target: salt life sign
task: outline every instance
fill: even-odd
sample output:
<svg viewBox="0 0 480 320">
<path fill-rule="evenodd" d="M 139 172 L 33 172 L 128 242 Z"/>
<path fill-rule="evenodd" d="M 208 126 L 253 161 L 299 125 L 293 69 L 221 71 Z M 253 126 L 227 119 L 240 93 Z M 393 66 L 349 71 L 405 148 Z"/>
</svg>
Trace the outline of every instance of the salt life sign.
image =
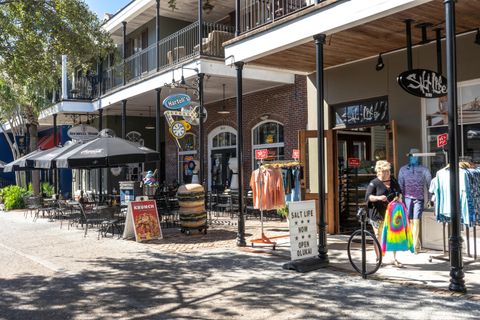
<svg viewBox="0 0 480 320">
<path fill-rule="evenodd" d="M 409 70 L 402 73 L 397 77 L 397 81 L 404 90 L 413 95 L 424 98 L 435 98 L 443 96 L 447 94 L 447 80 L 442 75 L 430 70 L 420 69 L 415 69 L 413 70 Z"/>
<path fill-rule="evenodd" d="M 288 212 L 291 249 L 291 260 L 298 260 L 318 256 L 317 231 L 315 201 L 311 200 L 307 201 L 292 202 L 288 204 L 289 214 Z"/>
</svg>

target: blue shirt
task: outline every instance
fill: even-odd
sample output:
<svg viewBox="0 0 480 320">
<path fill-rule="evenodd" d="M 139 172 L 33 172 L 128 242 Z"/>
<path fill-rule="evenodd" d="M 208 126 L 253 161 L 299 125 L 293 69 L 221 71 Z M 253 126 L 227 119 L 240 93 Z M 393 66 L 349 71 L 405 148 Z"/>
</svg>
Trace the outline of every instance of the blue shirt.
<svg viewBox="0 0 480 320">
<path fill-rule="evenodd" d="M 430 172 L 427 168 L 421 165 L 406 165 L 400 168 L 398 180 L 402 193 L 405 197 L 422 200 L 424 199 L 425 188 L 429 187 L 432 179 Z"/>
</svg>

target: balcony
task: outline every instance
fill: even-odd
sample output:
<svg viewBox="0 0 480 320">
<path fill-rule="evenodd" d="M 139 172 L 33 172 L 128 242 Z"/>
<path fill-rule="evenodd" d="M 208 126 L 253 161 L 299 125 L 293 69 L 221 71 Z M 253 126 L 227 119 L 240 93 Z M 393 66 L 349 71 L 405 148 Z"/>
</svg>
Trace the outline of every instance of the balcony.
<svg viewBox="0 0 480 320">
<path fill-rule="evenodd" d="M 234 37 L 234 27 L 206 22 L 202 23 L 202 52 L 200 52 L 199 30 L 200 24 L 196 22 L 176 32 L 158 42 L 159 58 L 157 70 L 157 42 L 144 49 L 126 58 L 125 61 L 104 71 L 102 75 L 101 86 L 101 93 L 104 94 L 109 92 L 124 85 L 147 77 L 157 72 L 161 72 L 169 69 L 188 60 L 202 56 L 217 58 L 224 58 L 224 51 L 222 43 L 231 39 Z"/>
<path fill-rule="evenodd" d="M 72 82 L 69 78 L 67 86 L 66 100 L 90 101 L 94 98 L 98 96 L 98 83 L 96 75 L 91 75 L 89 76 L 79 76 Z M 56 103 L 62 101 L 62 91 L 61 86 L 58 86 L 53 92 L 48 94 L 47 99 L 53 103 Z"/>
<path fill-rule="evenodd" d="M 290 15 L 314 4 L 314 0 L 244 0 L 241 2 L 240 13 L 241 20 L 240 23 L 240 29 L 241 33 L 247 32 L 273 22 Z M 320 2 L 326 1 L 325 0 L 321 0 Z"/>
</svg>

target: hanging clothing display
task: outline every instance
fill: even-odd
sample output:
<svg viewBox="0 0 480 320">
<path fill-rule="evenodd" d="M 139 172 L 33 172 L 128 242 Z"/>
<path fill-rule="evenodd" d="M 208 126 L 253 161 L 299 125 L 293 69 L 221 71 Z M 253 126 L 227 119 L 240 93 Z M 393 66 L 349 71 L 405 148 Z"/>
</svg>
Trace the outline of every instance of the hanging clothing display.
<svg viewBox="0 0 480 320">
<path fill-rule="evenodd" d="M 388 204 L 386 211 L 383 230 L 381 239 L 382 255 L 387 251 L 405 251 L 409 250 L 413 253 L 414 252 L 413 239 L 406 211 L 406 206 L 402 203 L 397 201 L 393 201 Z"/>
<path fill-rule="evenodd" d="M 461 223 L 470 227 L 478 223 L 480 214 L 480 169 L 476 168 L 468 169 L 464 169 L 460 168 L 459 173 L 460 208 L 461 214 Z M 429 192 L 434 195 L 435 211 L 436 220 L 440 222 L 449 222 L 451 217 L 450 181 L 450 172 L 447 167 L 438 171 L 435 178 L 431 181 Z"/>
<path fill-rule="evenodd" d="M 252 191 L 254 209 L 268 210 L 279 209 L 285 207 L 285 194 L 282 174 L 280 168 L 262 168 L 253 171 L 250 180 L 250 186 Z"/>
<path fill-rule="evenodd" d="M 300 166 L 294 166 L 290 167 L 282 168 L 282 173 L 284 182 L 285 194 L 285 201 L 288 202 L 296 201 L 300 201 L 300 185 L 301 171 L 302 171 Z"/>
</svg>

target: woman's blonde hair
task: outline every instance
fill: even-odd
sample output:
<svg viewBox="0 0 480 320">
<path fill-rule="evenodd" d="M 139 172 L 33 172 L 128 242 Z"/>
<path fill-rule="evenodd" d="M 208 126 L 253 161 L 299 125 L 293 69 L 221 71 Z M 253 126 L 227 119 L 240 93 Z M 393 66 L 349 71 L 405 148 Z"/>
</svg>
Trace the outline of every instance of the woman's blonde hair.
<svg viewBox="0 0 480 320">
<path fill-rule="evenodd" d="M 378 172 L 376 173 L 383 171 L 390 171 L 391 169 L 391 165 L 388 161 L 382 160 L 380 160 L 376 162 L 375 168 L 375 172 Z"/>
</svg>

